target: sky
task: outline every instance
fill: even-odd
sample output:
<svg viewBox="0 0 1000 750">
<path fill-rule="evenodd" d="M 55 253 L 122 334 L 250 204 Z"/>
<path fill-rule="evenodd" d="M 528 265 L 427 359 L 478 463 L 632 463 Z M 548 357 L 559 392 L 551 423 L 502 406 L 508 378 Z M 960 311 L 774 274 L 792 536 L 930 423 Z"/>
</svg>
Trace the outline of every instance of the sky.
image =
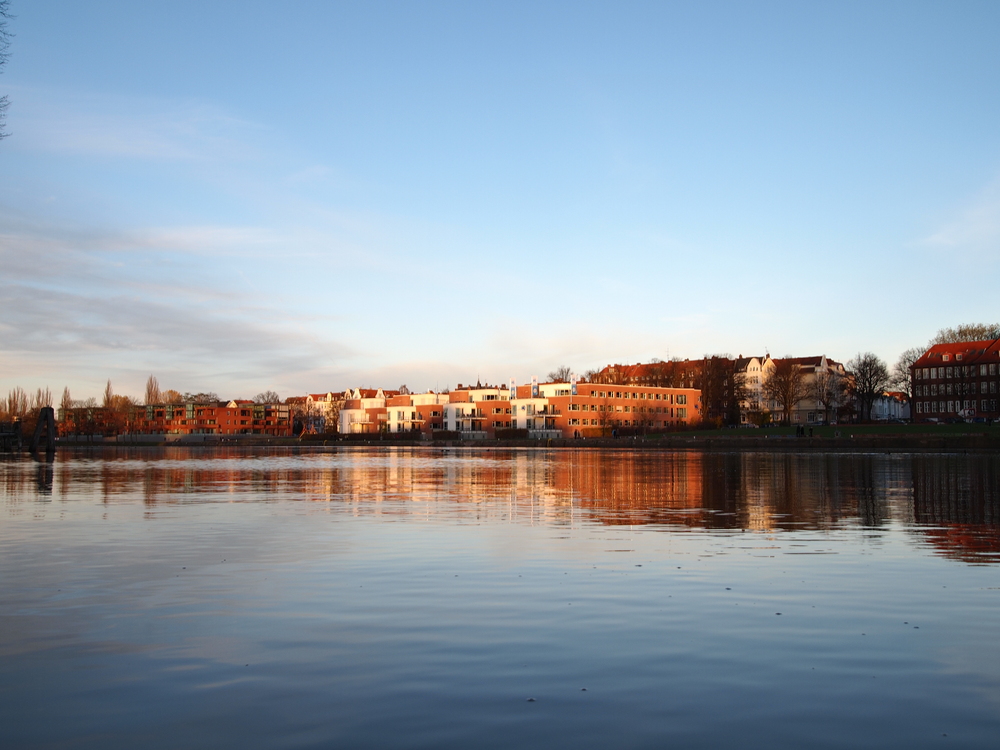
<svg viewBox="0 0 1000 750">
<path fill-rule="evenodd" d="M 140 397 L 150 373 L 166 388 L 243 399 L 269 388 L 283 397 L 356 387 L 442 389 L 458 383 L 524 381 L 566 364 L 579 373 L 608 364 L 716 355 L 826 356 L 841 361 L 870 350 L 892 364 L 906 348 L 924 345 L 941 327 L 1000 320 L 1000 4 L 994 2 L 692 3 L 66 2 L 11 0 L 13 42 L 0 86 L 10 99 L 0 164 L 0 394 L 15 386 L 100 397 L 109 378 L 116 392 Z"/>
</svg>

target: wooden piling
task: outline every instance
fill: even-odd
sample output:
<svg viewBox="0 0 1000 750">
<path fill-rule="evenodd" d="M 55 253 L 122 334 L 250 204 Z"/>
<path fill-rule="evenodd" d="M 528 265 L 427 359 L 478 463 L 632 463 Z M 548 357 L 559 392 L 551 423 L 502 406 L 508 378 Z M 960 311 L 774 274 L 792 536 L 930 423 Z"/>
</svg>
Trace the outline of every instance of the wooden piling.
<svg viewBox="0 0 1000 750">
<path fill-rule="evenodd" d="M 37 452 L 40 446 L 43 432 L 45 432 L 45 447 L 46 453 L 53 453 L 55 450 L 55 442 L 56 434 L 54 409 L 50 406 L 40 408 L 37 419 L 34 432 L 29 449 L 32 453 Z"/>
</svg>

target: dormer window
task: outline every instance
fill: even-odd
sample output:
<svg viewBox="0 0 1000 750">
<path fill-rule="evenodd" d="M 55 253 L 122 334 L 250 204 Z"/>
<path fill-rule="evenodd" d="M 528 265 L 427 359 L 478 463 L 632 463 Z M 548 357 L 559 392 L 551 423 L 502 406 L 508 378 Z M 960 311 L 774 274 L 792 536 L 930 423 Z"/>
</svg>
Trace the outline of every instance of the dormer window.
<svg viewBox="0 0 1000 750">
<path fill-rule="evenodd" d="M 946 362 L 950 360 L 950 356 L 948 354 L 944 354 L 943 357 L 943 361 Z"/>
<path fill-rule="evenodd" d="M 963 354 L 959 353 L 957 354 L 956 355 L 956 359 L 960 361 L 962 359 L 962 355 Z"/>
</svg>

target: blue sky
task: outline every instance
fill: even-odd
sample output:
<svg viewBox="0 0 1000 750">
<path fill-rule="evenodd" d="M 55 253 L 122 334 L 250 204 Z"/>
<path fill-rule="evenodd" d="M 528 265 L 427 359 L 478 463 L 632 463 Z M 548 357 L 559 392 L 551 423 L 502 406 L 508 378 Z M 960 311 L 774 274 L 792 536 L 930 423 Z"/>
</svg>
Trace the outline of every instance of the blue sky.
<svg viewBox="0 0 1000 750">
<path fill-rule="evenodd" d="M 98 395 L 109 377 L 117 391 L 139 396 L 150 372 L 166 387 L 242 398 L 269 387 L 283 396 L 360 386 L 442 388 L 469 381 L 520 382 L 565 363 L 581 372 L 607 363 L 720 354 L 825 355 L 842 361 L 869 349 L 892 363 L 903 349 L 924 344 L 941 326 L 995 321 L 1000 239 L 1000 6 L 996 3 L 343 3 L 86 3 L 12 0 L 12 55 L 0 81 L 11 102 L 0 152 L 0 389 L 69 386 L 75 398 Z"/>
</svg>

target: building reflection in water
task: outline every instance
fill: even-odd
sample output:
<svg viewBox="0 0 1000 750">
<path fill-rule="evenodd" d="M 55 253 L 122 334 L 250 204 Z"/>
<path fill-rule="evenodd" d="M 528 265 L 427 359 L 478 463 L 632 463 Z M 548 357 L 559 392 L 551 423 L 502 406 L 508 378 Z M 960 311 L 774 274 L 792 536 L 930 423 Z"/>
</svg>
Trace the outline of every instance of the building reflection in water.
<svg viewBox="0 0 1000 750">
<path fill-rule="evenodd" d="M 978 562 L 1000 560 L 1000 486 L 997 456 L 923 455 L 657 452 L 653 451 L 352 449 L 332 452 L 302 450 L 190 449 L 60 453 L 55 465 L 37 466 L 32 473 L 17 469 L 24 462 L 9 458 L 0 463 L 2 488 L 7 498 L 27 498 L 33 485 L 35 498 L 52 496 L 65 501 L 93 498 L 106 503 L 143 501 L 148 507 L 191 502 L 252 502 L 305 501 L 327 503 L 354 514 L 393 515 L 466 514 L 478 520 L 494 519 L 546 524 L 590 523 L 768 531 L 827 528 L 843 523 L 875 527 L 890 523 L 905 524 L 938 552 Z"/>
<path fill-rule="evenodd" d="M 1000 471 L 996 455 L 940 455 L 933 461 L 912 459 L 913 522 L 929 543 L 941 553 L 970 562 L 1000 561 Z"/>
</svg>

